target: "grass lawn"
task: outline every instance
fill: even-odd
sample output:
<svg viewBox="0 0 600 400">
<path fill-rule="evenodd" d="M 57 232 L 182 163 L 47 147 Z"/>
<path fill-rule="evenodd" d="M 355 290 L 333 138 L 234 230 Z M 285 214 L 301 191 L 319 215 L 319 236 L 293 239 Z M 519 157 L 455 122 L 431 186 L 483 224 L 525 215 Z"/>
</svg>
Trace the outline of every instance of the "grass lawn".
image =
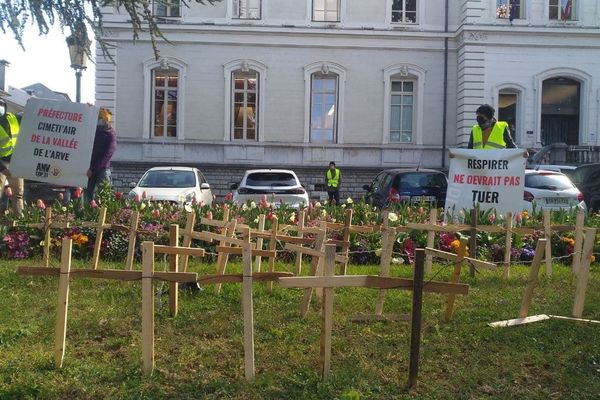
<svg viewBox="0 0 600 400">
<path fill-rule="evenodd" d="M 243 368 L 243 330 L 239 284 L 224 285 L 220 295 L 215 295 L 211 285 L 196 293 L 181 293 L 179 316 L 169 317 L 166 291 L 169 284 L 155 283 L 155 291 L 163 293 L 156 303 L 156 371 L 150 378 L 141 374 L 141 283 L 82 279 L 72 279 L 64 367 L 56 370 L 53 357 L 57 278 L 19 277 L 14 272 L 19 263 L 0 259 L 0 399 L 44 398 L 243 399 L 326 399 L 347 398 L 352 389 L 364 399 L 493 399 L 600 399 L 600 325 L 557 320 L 544 321 L 520 327 L 493 329 L 486 323 L 517 317 L 529 267 L 514 266 L 510 280 L 501 279 L 502 272 L 483 271 L 471 280 L 465 270 L 460 281 L 471 284 L 468 297 L 457 296 L 455 315 L 449 324 L 442 322 L 444 295 L 424 293 L 421 359 L 418 390 L 410 394 L 406 390 L 410 333 L 407 322 L 352 323 L 353 315 L 373 312 L 378 291 L 369 289 L 336 289 L 335 296 L 331 378 L 322 383 L 318 373 L 320 317 L 315 303 L 305 320 L 299 317 L 300 290 L 275 287 L 272 294 L 266 293 L 263 284 L 254 284 L 256 381 L 246 383 Z M 543 277 L 535 291 L 530 315 L 541 313 L 570 316 L 576 283 L 568 267 L 556 264 L 552 278 Z M 600 269 L 591 272 L 584 317 L 600 321 Z M 411 292 L 391 290 L 386 295 L 385 313 L 410 313 Z M 450 266 L 437 265 L 426 279 L 449 280 Z M 348 266 L 351 274 L 378 273 L 377 266 Z M 190 270 L 213 274 L 214 264 L 192 264 Z M 408 266 L 392 266 L 393 275 L 409 277 L 412 271 Z M 240 263 L 234 262 L 227 271 L 240 271 Z M 278 270 L 290 270 L 292 265 L 279 265 Z M 167 266 L 160 260 L 157 270 Z M 87 266 L 76 261 L 72 267 Z M 105 268 L 121 268 L 104 263 Z"/>
</svg>

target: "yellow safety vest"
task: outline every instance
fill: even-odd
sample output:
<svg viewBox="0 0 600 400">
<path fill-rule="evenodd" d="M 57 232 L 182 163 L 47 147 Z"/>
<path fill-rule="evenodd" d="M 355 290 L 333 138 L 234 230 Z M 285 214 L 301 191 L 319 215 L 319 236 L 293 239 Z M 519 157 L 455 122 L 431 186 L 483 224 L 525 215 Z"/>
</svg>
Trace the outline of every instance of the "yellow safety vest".
<svg viewBox="0 0 600 400">
<path fill-rule="evenodd" d="M 6 132 L 3 126 L 0 123 L 0 157 L 8 157 L 13 153 L 16 143 L 20 128 L 18 120 L 16 116 L 12 113 L 7 113 L 6 118 L 8 122 L 10 132 Z"/>
<path fill-rule="evenodd" d="M 327 171 L 327 175 L 326 173 L 327 179 L 327 186 L 336 188 L 339 186 L 340 176 L 340 170 L 336 168 L 335 171 L 335 176 L 332 176 L 331 171 L 329 168 Z"/>
<path fill-rule="evenodd" d="M 508 125 L 506 122 L 497 121 L 494 125 L 488 139 L 488 141 L 484 147 L 483 144 L 483 132 L 481 128 L 478 124 L 474 125 L 472 129 L 473 135 L 473 149 L 506 149 L 506 144 L 504 140 L 504 132 Z"/>
</svg>

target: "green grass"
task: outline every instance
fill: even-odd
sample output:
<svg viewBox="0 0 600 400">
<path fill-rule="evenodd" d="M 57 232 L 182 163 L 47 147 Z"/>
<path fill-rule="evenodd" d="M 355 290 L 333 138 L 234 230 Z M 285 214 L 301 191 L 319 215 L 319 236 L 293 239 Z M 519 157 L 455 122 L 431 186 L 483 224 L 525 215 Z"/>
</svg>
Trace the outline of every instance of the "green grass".
<svg viewBox="0 0 600 400">
<path fill-rule="evenodd" d="M 272 294 L 267 294 L 262 283 L 254 285 L 256 380 L 252 383 L 245 382 L 243 367 L 243 331 L 239 285 L 224 285 L 222 293 L 217 296 L 210 285 L 197 294 L 183 293 L 180 298 L 179 316 L 169 317 L 166 291 L 169 284 L 155 283 L 155 289 L 165 293 L 156 299 L 155 330 L 156 369 L 152 377 L 144 377 L 141 371 L 141 283 L 72 278 L 69 309 L 66 351 L 63 368 L 55 369 L 53 359 L 55 311 L 57 298 L 57 278 L 18 277 L 14 271 L 19 263 L 1 260 L 0 268 L 0 399 L 40 398 L 247 399 L 336 399 L 355 389 L 363 399 L 415 398 L 420 399 L 503 399 L 510 398 L 553 399 L 596 399 L 600 397 L 600 325 L 551 320 L 520 327 L 494 329 L 487 326 L 488 322 L 516 317 L 528 272 L 528 267 L 514 266 L 510 280 L 503 280 L 500 272 L 482 272 L 471 280 L 465 270 L 461 281 L 471 284 L 468 297 L 458 297 L 454 316 L 450 323 L 442 323 L 444 296 L 424 293 L 422 343 L 418 391 L 407 393 L 409 328 L 406 322 L 354 323 L 351 316 L 373 312 L 377 291 L 368 289 L 336 289 L 335 296 L 331 378 L 322 383 L 318 373 L 320 318 L 315 304 L 305 319 L 298 317 L 301 290 L 275 287 Z M 530 314 L 570 315 L 575 289 L 575 280 L 567 267 L 555 265 L 552 278 L 543 276 L 535 292 Z M 591 273 L 584 318 L 600 319 L 600 272 L 596 268 Z M 386 295 L 385 311 L 389 313 L 410 313 L 411 292 L 391 290 Z M 349 274 L 377 273 L 378 267 L 349 266 Z M 434 266 L 435 279 L 449 280 L 450 267 Z M 409 277 L 412 271 L 406 266 L 393 266 L 393 275 Z M 191 270 L 211 274 L 215 265 L 193 264 Z M 230 271 L 240 271 L 240 263 L 233 263 Z M 278 269 L 290 269 L 291 265 L 279 265 Z M 157 269 L 165 268 L 164 262 L 158 262 Z"/>
</svg>

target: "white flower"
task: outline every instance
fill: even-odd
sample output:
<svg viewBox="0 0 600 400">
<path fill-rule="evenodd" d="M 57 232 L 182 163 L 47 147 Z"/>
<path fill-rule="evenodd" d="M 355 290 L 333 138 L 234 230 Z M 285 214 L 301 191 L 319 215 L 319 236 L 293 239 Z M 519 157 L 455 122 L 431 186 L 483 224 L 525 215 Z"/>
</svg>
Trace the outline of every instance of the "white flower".
<svg viewBox="0 0 600 400">
<path fill-rule="evenodd" d="M 342 204 L 341 207 L 344 208 L 346 207 L 346 204 Z"/>
<path fill-rule="evenodd" d="M 61 208 L 63 212 L 66 212 L 67 210 L 68 209 L 64 206 Z"/>
<path fill-rule="evenodd" d="M 146 205 L 143 201 L 140 205 L 140 210 L 144 210 L 146 207 Z"/>
<path fill-rule="evenodd" d="M 292 214 L 289 219 L 290 222 L 294 223 L 295 221 L 295 214 Z"/>
<path fill-rule="evenodd" d="M 392 258 L 391 263 L 394 264 L 404 264 L 404 259 L 402 258 Z"/>
<path fill-rule="evenodd" d="M 255 209 L 257 206 L 255 202 L 253 200 L 250 204 L 250 208 L 253 209 Z"/>
<path fill-rule="evenodd" d="M 184 206 L 184 210 L 187 212 L 192 212 L 193 210 L 191 205 L 189 204 L 185 204 Z"/>
<path fill-rule="evenodd" d="M 249 210 L 248 209 L 248 207 L 245 202 L 242 206 L 242 210 L 245 211 Z"/>
<path fill-rule="evenodd" d="M 320 213 L 321 217 L 325 217 L 327 215 L 327 211 L 324 209 L 320 211 L 322 212 Z"/>
<path fill-rule="evenodd" d="M 315 204 L 315 208 L 320 208 L 321 207 L 321 203 L 320 202 L 316 202 Z"/>
<path fill-rule="evenodd" d="M 254 221 L 254 223 L 258 224 L 259 222 L 259 218 L 256 218 Z"/>
<path fill-rule="evenodd" d="M 350 197 L 349 196 L 346 200 L 347 205 L 348 204 L 352 204 L 353 203 L 353 199 Z"/>
<path fill-rule="evenodd" d="M 398 221 L 398 215 L 396 213 L 390 212 L 392 213 L 388 213 L 388 220 L 392 222 Z"/>
<path fill-rule="evenodd" d="M 375 255 L 379 257 L 379 255 L 380 257 L 382 253 L 382 249 L 380 248 L 375 250 Z"/>
</svg>

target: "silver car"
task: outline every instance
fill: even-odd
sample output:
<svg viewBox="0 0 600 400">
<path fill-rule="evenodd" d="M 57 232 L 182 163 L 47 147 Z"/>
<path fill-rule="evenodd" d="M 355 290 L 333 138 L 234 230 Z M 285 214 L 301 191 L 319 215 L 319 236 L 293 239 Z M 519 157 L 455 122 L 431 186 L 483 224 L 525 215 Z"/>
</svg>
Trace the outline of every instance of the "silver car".
<svg viewBox="0 0 600 400">
<path fill-rule="evenodd" d="M 553 210 L 577 208 L 585 211 L 586 209 L 582 194 L 565 174 L 556 171 L 540 170 L 525 170 L 524 198 L 524 210 L 532 211 L 534 202 L 537 209 L 549 209 Z"/>
<path fill-rule="evenodd" d="M 283 203 L 294 208 L 299 208 L 308 205 L 309 199 L 306 190 L 302 187 L 296 174 L 292 170 L 274 169 L 259 169 L 255 170 L 247 170 L 244 175 L 239 185 L 235 184 L 230 187 L 234 190 L 233 197 L 233 201 L 242 204 L 248 201 L 252 201 L 259 202 L 265 195 L 268 202 L 278 207 Z"/>
</svg>

